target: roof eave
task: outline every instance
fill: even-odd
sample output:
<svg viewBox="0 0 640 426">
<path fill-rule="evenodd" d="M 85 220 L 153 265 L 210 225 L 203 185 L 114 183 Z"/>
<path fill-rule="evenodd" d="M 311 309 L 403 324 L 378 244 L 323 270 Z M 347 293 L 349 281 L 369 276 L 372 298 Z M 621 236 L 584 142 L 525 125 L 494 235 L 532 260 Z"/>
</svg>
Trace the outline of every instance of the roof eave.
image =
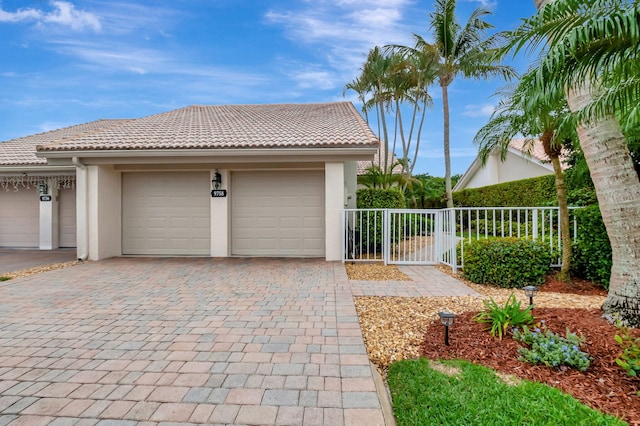
<svg viewBox="0 0 640 426">
<path fill-rule="evenodd" d="M 37 158 L 70 158 L 74 157 L 91 158 L 109 157 L 114 158 L 139 157 L 182 157 L 205 156 L 228 157 L 241 155 L 245 156 L 280 156 L 285 155 L 308 156 L 320 156 L 329 154 L 336 155 L 342 154 L 367 156 L 376 154 L 377 146 L 359 146 L 357 147 L 299 148 L 261 148 L 257 149 L 251 148 L 219 149 L 151 149 L 129 150 L 42 150 L 36 152 Z"/>
</svg>

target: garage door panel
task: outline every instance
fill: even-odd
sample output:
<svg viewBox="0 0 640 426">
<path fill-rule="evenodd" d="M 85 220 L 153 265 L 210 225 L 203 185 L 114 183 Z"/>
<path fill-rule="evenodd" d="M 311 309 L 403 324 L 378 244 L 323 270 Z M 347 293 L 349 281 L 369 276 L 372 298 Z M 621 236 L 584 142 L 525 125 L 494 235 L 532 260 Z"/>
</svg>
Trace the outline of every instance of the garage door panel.
<svg viewBox="0 0 640 426">
<path fill-rule="evenodd" d="M 279 256 L 298 256 L 319 257 L 324 256 L 324 173 L 320 171 L 291 171 L 289 172 L 237 172 L 232 175 L 231 201 L 232 207 L 232 255 Z"/>
<path fill-rule="evenodd" d="M 59 247 L 77 247 L 76 228 L 76 193 L 75 189 L 69 188 L 61 188 L 58 193 L 59 207 Z"/>
<path fill-rule="evenodd" d="M 123 254 L 156 255 L 210 255 L 210 217 L 209 174 L 205 172 L 173 172 L 159 173 L 123 173 Z"/>
<path fill-rule="evenodd" d="M 0 189 L 0 247 L 24 247 L 33 248 L 39 246 L 39 220 L 40 214 L 38 193 L 34 187 L 28 188 L 24 188 L 20 187 L 18 191 Z"/>
</svg>

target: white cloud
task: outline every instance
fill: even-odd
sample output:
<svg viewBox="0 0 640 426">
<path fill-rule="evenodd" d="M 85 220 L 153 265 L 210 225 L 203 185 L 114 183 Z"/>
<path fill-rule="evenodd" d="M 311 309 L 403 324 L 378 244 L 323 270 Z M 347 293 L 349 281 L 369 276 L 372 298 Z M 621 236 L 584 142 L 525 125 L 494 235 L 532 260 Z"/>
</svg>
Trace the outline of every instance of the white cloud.
<svg viewBox="0 0 640 426">
<path fill-rule="evenodd" d="M 408 22 L 415 17 L 407 16 L 407 6 L 413 4 L 406 0 L 345 0 L 339 1 L 318 0 L 306 2 L 304 9 L 294 9 L 294 5 L 287 10 L 269 10 L 264 16 L 266 24 L 282 27 L 287 37 L 295 43 L 313 45 L 314 51 L 321 52 L 321 57 L 314 58 L 316 68 L 318 61 L 326 61 L 324 72 L 327 75 L 335 75 L 340 84 L 353 78 L 364 61 L 369 50 L 377 45 L 398 44 L 408 44 L 412 43 Z"/>
<path fill-rule="evenodd" d="M 463 1 L 471 3 L 478 3 L 480 7 L 481 6 L 485 8 L 494 8 L 497 4 L 497 0 L 461 0 Z"/>
<path fill-rule="evenodd" d="M 490 117 L 495 110 L 495 105 L 491 104 L 487 104 L 475 105 L 466 105 L 464 111 L 462 115 L 470 117 Z"/>
<path fill-rule="evenodd" d="M 54 9 L 48 12 L 33 8 L 20 9 L 15 12 L 6 11 L 0 8 L 0 22 L 10 22 L 14 23 L 21 22 L 34 22 L 39 25 L 48 24 L 56 24 L 67 27 L 77 31 L 81 31 L 85 29 L 90 29 L 96 32 L 101 30 L 100 18 L 97 15 L 84 11 L 76 9 L 73 4 L 65 1 L 55 1 L 51 3 Z"/>
</svg>

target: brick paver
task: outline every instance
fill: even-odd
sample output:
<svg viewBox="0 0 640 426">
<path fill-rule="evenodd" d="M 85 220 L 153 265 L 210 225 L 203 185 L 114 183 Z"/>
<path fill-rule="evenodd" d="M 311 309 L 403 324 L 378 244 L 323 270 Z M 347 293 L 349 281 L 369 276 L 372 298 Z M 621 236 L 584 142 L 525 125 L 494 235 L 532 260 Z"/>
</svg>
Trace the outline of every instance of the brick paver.
<svg viewBox="0 0 640 426">
<path fill-rule="evenodd" d="M 0 283 L 0 424 L 114 425 L 171 423 L 254 424 L 278 425 L 349 424 L 384 425 L 384 421 L 353 302 L 354 295 L 378 294 L 397 295 L 446 291 L 447 281 L 432 270 L 408 269 L 417 282 L 374 287 L 365 282 L 349 282 L 342 264 L 307 259 L 115 258 Z M 468 292 L 457 281 L 451 292 Z M 426 280 L 434 283 L 430 291 Z"/>
</svg>

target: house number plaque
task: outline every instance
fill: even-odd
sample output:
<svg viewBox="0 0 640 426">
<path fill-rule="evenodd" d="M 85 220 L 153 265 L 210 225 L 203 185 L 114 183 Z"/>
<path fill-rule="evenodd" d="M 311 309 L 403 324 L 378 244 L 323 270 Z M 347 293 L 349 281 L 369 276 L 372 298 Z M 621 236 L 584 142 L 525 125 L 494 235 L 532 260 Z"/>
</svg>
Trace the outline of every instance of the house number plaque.
<svg viewBox="0 0 640 426">
<path fill-rule="evenodd" d="M 50 195 L 41 195 L 40 197 L 40 201 L 44 201 L 48 202 L 52 200 L 52 196 Z"/>
<path fill-rule="evenodd" d="M 215 198 L 216 197 L 226 197 L 227 195 L 227 190 L 225 190 L 215 189 L 211 191 L 211 196 Z"/>
</svg>

